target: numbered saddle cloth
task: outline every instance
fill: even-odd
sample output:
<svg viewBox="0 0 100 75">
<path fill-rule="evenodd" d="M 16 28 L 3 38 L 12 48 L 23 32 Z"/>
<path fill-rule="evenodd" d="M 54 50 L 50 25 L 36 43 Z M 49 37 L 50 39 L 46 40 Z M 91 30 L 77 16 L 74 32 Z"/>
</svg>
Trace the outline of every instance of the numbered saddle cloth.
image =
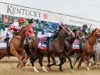
<svg viewBox="0 0 100 75">
<path fill-rule="evenodd" d="M 0 42 L 0 49 L 7 49 L 7 43 L 5 42 Z"/>
<path fill-rule="evenodd" d="M 39 39 L 38 48 L 42 50 L 47 50 L 47 46 L 46 39 L 48 38 L 41 38 Z"/>
<path fill-rule="evenodd" d="M 7 42 L 4 40 L 7 38 L 4 38 L 0 40 L 0 50 L 5 49 L 7 49 Z M 10 42 L 10 41 L 9 40 L 9 42 Z"/>
<path fill-rule="evenodd" d="M 76 38 L 72 45 L 73 50 L 79 50 L 80 48 L 80 41 L 77 39 Z"/>
</svg>

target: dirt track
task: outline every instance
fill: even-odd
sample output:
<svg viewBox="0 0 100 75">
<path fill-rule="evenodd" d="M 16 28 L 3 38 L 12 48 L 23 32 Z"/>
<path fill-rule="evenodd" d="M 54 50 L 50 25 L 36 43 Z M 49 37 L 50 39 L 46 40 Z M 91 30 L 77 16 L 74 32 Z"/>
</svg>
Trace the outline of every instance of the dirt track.
<svg viewBox="0 0 100 75">
<path fill-rule="evenodd" d="M 81 68 L 80 69 L 79 71 L 76 66 L 77 66 L 77 65 L 73 68 L 75 69 L 74 72 L 71 72 L 70 67 L 69 69 L 69 64 L 67 61 L 63 66 L 63 72 L 60 72 L 58 68 L 58 66 L 56 66 L 52 67 L 52 70 L 49 70 L 47 67 L 48 72 L 47 73 L 43 72 L 43 71 L 37 62 L 35 64 L 37 68 L 37 69 L 41 72 L 37 73 L 34 72 L 32 67 L 30 66 L 26 66 L 25 68 L 21 69 L 17 69 L 16 66 L 18 62 L 16 58 L 11 58 L 13 57 L 9 58 L 11 59 L 5 58 L 4 59 L 0 61 L 0 75 L 56 75 L 54 74 L 59 75 L 65 75 L 63 74 L 70 75 L 100 75 L 100 66 L 98 67 L 96 66 L 92 67 L 90 71 L 87 71 L 86 68 L 85 64 L 83 63 Z M 46 65 L 46 62 L 44 62 L 44 65 Z"/>
</svg>

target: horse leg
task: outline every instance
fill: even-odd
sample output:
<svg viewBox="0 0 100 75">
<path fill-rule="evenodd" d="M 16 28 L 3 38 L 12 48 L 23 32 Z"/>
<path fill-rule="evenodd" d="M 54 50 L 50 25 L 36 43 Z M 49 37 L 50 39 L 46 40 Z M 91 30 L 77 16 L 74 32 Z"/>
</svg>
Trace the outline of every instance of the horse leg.
<svg viewBox="0 0 100 75">
<path fill-rule="evenodd" d="M 24 51 L 23 53 L 22 60 L 25 65 L 27 61 L 27 60 L 29 57 Z"/>
<path fill-rule="evenodd" d="M 22 60 L 24 65 L 24 67 L 27 62 L 28 57 L 29 58 L 27 54 L 24 52 L 20 52 L 20 55 L 22 55 Z M 20 62 L 17 66 L 19 66 L 17 67 L 21 66 Z"/>
<path fill-rule="evenodd" d="M 53 63 L 48 65 L 50 67 L 57 64 L 56 63 L 56 62 L 54 53 L 53 53 L 49 56 L 51 56 Z"/>
<path fill-rule="evenodd" d="M 90 59 L 90 55 L 88 55 L 87 58 L 87 70 L 91 70 L 89 68 Z"/>
<path fill-rule="evenodd" d="M 37 59 L 38 58 L 31 57 L 30 60 L 30 62 L 34 70 L 34 71 L 38 73 L 39 72 L 34 65 L 34 63 Z"/>
<path fill-rule="evenodd" d="M 78 61 L 81 56 L 80 54 L 76 59 L 73 66 L 75 66 L 76 62 Z"/>
<path fill-rule="evenodd" d="M 81 58 L 78 65 L 78 70 L 79 68 L 80 67 L 85 55 L 86 54 L 82 54 L 81 57 Z"/>
<path fill-rule="evenodd" d="M 43 67 L 42 61 L 44 56 L 42 54 L 39 58 L 39 63 L 42 68 L 44 72 L 48 72 L 44 66 Z"/>
<path fill-rule="evenodd" d="M 59 53 L 62 55 L 59 56 L 60 62 L 59 67 L 60 71 L 64 71 L 62 69 L 62 66 L 66 60 L 66 59 L 63 55 L 63 53 Z"/>
<path fill-rule="evenodd" d="M 97 54 L 95 56 L 95 54 L 90 57 L 91 58 L 92 57 L 94 62 L 95 63 L 91 64 L 91 67 L 95 65 L 96 65 L 98 57 L 100 56 Z"/>
<path fill-rule="evenodd" d="M 22 68 L 24 65 L 22 60 L 20 56 L 16 51 L 15 49 L 12 50 L 11 48 L 11 53 L 18 58 Z"/>
<path fill-rule="evenodd" d="M 48 61 L 47 68 L 48 66 L 50 70 L 51 69 L 50 66 L 50 55 L 49 54 L 51 53 L 48 53 L 47 56 Z"/>
<path fill-rule="evenodd" d="M 66 56 L 68 59 L 70 64 L 70 68 L 72 69 L 73 72 L 73 68 L 71 59 L 68 55 L 67 53 Z"/>
</svg>

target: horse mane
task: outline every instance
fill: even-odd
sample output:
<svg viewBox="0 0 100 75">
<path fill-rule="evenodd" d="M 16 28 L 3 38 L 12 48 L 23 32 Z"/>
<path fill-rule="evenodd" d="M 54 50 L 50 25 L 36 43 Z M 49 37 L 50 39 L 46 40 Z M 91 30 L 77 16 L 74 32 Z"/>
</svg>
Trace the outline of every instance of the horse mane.
<svg viewBox="0 0 100 75">
<path fill-rule="evenodd" d="M 26 27 L 27 29 L 27 26 L 23 27 L 22 28 L 19 32 L 14 33 L 15 35 L 16 36 L 20 34 Z"/>
<path fill-rule="evenodd" d="M 61 28 L 59 33 L 58 36 L 59 37 L 61 37 L 62 38 L 64 34 L 64 30 L 65 29 Z"/>
<path fill-rule="evenodd" d="M 96 30 L 98 30 L 98 28 L 96 28 L 91 32 L 89 33 L 86 39 L 88 39 L 93 35 Z"/>
<path fill-rule="evenodd" d="M 58 36 L 60 37 L 64 37 L 66 32 L 67 30 L 67 32 L 71 32 L 71 30 L 66 26 L 59 26 L 59 30 L 60 28 Z"/>
</svg>

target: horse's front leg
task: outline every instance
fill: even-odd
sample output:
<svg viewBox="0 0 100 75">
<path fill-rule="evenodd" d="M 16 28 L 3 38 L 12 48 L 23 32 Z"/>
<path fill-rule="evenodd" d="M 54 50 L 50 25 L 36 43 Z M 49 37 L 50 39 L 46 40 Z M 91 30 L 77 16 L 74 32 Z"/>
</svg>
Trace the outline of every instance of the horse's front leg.
<svg viewBox="0 0 100 75">
<path fill-rule="evenodd" d="M 85 54 L 82 54 L 78 65 L 78 69 L 79 69 L 83 60 L 84 60 Z"/>
<path fill-rule="evenodd" d="M 66 63 L 66 59 L 63 55 L 63 53 L 59 53 L 62 55 L 59 56 L 60 62 L 59 66 L 58 64 L 60 71 L 63 71 L 62 68 L 63 63 L 64 64 L 65 61 Z"/>
<path fill-rule="evenodd" d="M 68 56 L 67 52 L 66 55 L 67 59 L 68 58 L 70 65 L 71 70 L 72 68 L 72 73 L 74 70 L 73 69 L 72 62 L 70 56 Z"/>
<path fill-rule="evenodd" d="M 22 61 L 21 57 L 17 52 L 15 49 L 11 49 L 11 53 L 16 57 L 17 57 L 21 65 L 22 68 L 24 65 L 23 61 Z"/>
<path fill-rule="evenodd" d="M 41 55 L 39 58 L 39 63 L 42 68 L 44 72 L 48 72 L 44 66 L 43 66 L 42 62 L 44 55 Z"/>
<path fill-rule="evenodd" d="M 29 57 L 26 53 L 27 52 L 22 51 L 20 55 L 22 56 L 22 60 L 25 66 L 25 64 L 26 64 Z"/>
<path fill-rule="evenodd" d="M 51 53 L 49 57 L 49 61 L 51 56 L 53 62 L 54 63 L 50 64 L 50 60 L 47 66 L 50 68 L 51 66 L 56 65 L 56 62 L 54 53 Z"/>
<path fill-rule="evenodd" d="M 89 68 L 90 59 L 90 55 L 88 55 L 87 58 L 87 70 L 91 70 Z"/>
</svg>

